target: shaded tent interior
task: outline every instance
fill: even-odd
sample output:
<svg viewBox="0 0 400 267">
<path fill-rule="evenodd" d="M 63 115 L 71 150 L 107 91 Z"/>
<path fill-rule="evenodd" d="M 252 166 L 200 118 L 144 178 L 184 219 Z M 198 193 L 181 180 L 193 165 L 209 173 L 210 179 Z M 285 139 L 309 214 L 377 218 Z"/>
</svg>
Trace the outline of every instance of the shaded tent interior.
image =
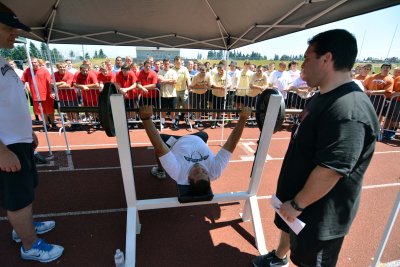
<svg viewBox="0 0 400 267">
<path fill-rule="evenodd" d="M 81 0 L 32 0 L 28 1 L 16 0 L 5 0 L 1 1 L 11 8 L 23 23 L 31 27 L 32 33 L 22 33 L 24 37 L 39 41 L 57 44 L 72 44 L 163 47 L 221 50 L 229 50 L 332 22 L 342 19 L 378 10 L 399 4 L 398 0 L 287 0 L 283 1 L 261 0 L 244 1 L 236 0 L 225 1 L 215 0 L 182 0 L 166 1 L 144 0 L 131 1 L 127 0 L 108 1 L 100 0 L 85 1 Z"/>
</svg>

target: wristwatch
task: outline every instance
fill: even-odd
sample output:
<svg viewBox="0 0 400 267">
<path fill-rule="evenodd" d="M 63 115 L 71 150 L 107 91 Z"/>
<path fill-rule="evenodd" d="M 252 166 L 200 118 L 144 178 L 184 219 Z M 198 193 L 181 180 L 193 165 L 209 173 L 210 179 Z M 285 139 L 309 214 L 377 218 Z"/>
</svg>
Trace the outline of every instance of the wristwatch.
<svg viewBox="0 0 400 267">
<path fill-rule="evenodd" d="M 291 206 L 296 210 L 301 212 L 304 211 L 304 208 L 299 207 L 295 201 L 294 200 L 294 199 L 290 201 Z"/>
</svg>

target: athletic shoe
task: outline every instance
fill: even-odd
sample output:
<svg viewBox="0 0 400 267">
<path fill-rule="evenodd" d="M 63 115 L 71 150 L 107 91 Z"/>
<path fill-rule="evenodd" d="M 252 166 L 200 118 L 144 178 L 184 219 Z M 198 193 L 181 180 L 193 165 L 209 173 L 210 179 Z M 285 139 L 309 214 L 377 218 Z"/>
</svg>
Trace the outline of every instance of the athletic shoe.
<svg viewBox="0 0 400 267">
<path fill-rule="evenodd" d="M 198 123 L 198 127 L 204 127 L 204 126 L 202 122 L 203 121 L 199 121 Z"/>
<path fill-rule="evenodd" d="M 166 174 L 164 170 L 161 170 L 157 167 L 159 166 L 153 166 L 151 170 L 151 174 L 161 180 L 164 179 L 166 179 Z"/>
<path fill-rule="evenodd" d="M 277 251 L 273 250 L 272 251 L 265 255 L 262 255 L 255 258 L 252 261 L 254 267 L 286 267 L 290 266 L 288 260 L 286 255 L 283 259 L 278 258 L 275 253 Z"/>
<path fill-rule="evenodd" d="M 55 228 L 55 221 L 45 221 L 41 222 L 33 222 L 36 233 L 37 234 L 43 234 L 48 232 Z M 21 241 L 21 240 L 15 230 L 13 230 L 12 233 L 12 238 L 16 243 L 20 243 Z"/>
<path fill-rule="evenodd" d="M 176 120 L 175 123 L 172 124 L 171 127 L 172 130 L 179 130 L 179 120 Z"/>
<path fill-rule="evenodd" d="M 216 121 L 215 123 L 214 121 L 211 126 L 211 129 L 215 129 L 217 125 Z"/>
<path fill-rule="evenodd" d="M 138 124 L 134 123 L 136 124 L 133 124 L 133 127 L 134 129 L 138 129 L 139 128 Z"/>
<path fill-rule="evenodd" d="M 39 165 L 43 164 L 47 164 L 48 162 L 49 161 L 38 153 L 36 153 L 35 155 L 34 153 L 34 158 L 35 164 Z"/>
<path fill-rule="evenodd" d="M 64 248 L 58 245 L 51 244 L 47 244 L 43 239 L 37 239 L 30 250 L 25 250 L 22 245 L 20 250 L 22 259 L 27 260 L 31 260 L 38 261 L 44 263 L 50 262 L 55 260 L 61 256 L 64 250 Z"/>
</svg>

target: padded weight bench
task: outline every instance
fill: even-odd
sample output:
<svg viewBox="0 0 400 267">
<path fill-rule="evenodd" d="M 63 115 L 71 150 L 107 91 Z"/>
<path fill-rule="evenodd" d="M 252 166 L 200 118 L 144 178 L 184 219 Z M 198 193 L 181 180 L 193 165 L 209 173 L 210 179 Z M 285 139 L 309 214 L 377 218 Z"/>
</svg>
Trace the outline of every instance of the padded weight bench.
<svg viewBox="0 0 400 267">
<path fill-rule="evenodd" d="M 209 201 L 213 199 L 214 195 L 211 188 L 210 186 L 209 189 L 207 193 L 203 195 L 196 195 L 191 192 L 190 185 L 181 185 L 177 184 L 178 197 L 178 201 L 181 203 L 201 202 L 202 201 Z"/>
</svg>

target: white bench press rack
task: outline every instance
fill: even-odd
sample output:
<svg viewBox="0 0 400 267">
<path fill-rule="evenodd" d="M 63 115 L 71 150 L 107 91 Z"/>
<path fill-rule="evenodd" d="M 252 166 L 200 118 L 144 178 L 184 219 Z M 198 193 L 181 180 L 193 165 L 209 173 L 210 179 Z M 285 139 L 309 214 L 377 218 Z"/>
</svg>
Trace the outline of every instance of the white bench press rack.
<svg viewBox="0 0 400 267">
<path fill-rule="evenodd" d="M 136 234 L 140 233 L 141 226 L 138 211 L 143 210 L 167 208 L 230 202 L 245 200 L 242 218 L 243 221 L 251 221 L 253 226 L 257 248 L 261 254 L 266 254 L 267 252 L 258 203 L 257 198 L 257 194 L 261 181 L 261 177 L 264 167 L 277 116 L 281 101 L 281 95 L 271 95 L 266 113 L 265 119 L 261 133 L 249 184 L 247 191 L 235 192 L 230 192 L 215 194 L 213 199 L 209 201 L 194 202 L 181 204 L 176 197 L 153 199 L 138 200 L 136 196 L 130 142 L 125 109 L 123 95 L 111 95 L 110 98 L 120 161 L 124 188 L 127 205 L 126 241 L 125 256 L 125 267 L 131 267 L 135 266 L 136 258 Z"/>
</svg>

